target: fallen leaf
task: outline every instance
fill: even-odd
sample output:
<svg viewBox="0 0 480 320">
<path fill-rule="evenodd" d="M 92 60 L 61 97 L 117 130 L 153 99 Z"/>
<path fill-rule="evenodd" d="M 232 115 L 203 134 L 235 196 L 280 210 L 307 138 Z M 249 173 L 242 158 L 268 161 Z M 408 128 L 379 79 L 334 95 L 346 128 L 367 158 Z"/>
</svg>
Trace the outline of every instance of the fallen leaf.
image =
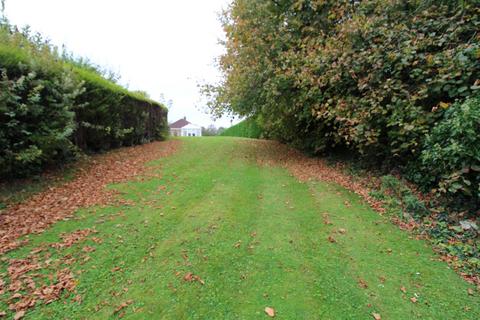
<svg viewBox="0 0 480 320">
<path fill-rule="evenodd" d="M 365 280 L 361 279 L 359 279 L 358 282 L 359 286 L 365 289 L 369 288 L 368 287 L 368 285 Z"/>
<path fill-rule="evenodd" d="M 184 277 L 184 281 L 190 282 L 194 280 L 193 275 L 190 271 L 189 273 L 187 273 Z"/>
<path fill-rule="evenodd" d="M 406 293 L 407 291 L 407 289 L 403 286 L 401 286 L 400 289 L 403 293 Z"/>
<path fill-rule="evenodd" d="M 413 303 L 416 303 L 417 302 L 417 298 L 416 297 L 412 297 L 411 299 L 410 297 L 410 301 Z"/>
<path fill-rule="evenodd" d="M 266 307 L 264 311 L 265 311 L 266 314 L 270 317 L 275 317 L 275 311 L 274 309 L 270 307 Z"/>
<path fill-rule="evenodd" d="M 341 234 L 345 234 L 346 233 L 346 229 L 342 228 L 338 229 L 338 232 Z"/>
<path fill-rule="evenodd" d="M 21 310 L 22 311 L 18 311 L 15 315 L 13 319 L 16 320 L 22 319 L 25 315 L 25 311 Z"/>
<path fill-rule="evenodd" d="M 376 320 L 381 320 L 381 315 L 377 313 L 372 313 L 373 318 Z"/>
<path fill-rule="evenodd" d="M 332 243 L 336 243 L 336 241 L 334 237 L 333 236 L 329 236 L 328 239 L 328 241 Z"/>
<path fill-rule="evenodd" d="M 468 288 L 467 291 L 468 294 L 470 295 L 474 295 L 474 290 L 472 288 Z"/>
<path fill-rule="evenodd" d="M 122 310 L 127 307 L 134 302 L 132 301 L 134 300 L 130 300 L 126 301 L 121 304 L 115 309 L 114 314 L 116 314 L 120 312 Z"/>
</svg>

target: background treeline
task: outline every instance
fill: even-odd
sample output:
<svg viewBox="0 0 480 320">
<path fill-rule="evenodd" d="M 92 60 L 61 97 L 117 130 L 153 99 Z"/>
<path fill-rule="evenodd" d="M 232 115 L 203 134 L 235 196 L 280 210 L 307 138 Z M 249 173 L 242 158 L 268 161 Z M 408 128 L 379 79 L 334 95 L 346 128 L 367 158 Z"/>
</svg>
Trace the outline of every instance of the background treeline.
<svg viewBox="0 0 480 320">
<path fill-rule="evenodd" d="M 480 2 L 473 0 L 370 0 L 366 1 L 334 0 L 315 1 L 299 0 L 235 0 L 223 16 L 227 53 L 220 58 L 220 66 L 225 79 L 217 86 L 205 86 L 204 91 L 210 98 L 211 112 L 218 116 L 228 112 L 254 118 L 260 123 L 265 135 L 291 144 L 309 152 L 317 154 L 346 150 L 369 163 L 387 169 L 395 168 L 426 191 L 431 191 L 459 212 L 466 208 L 469 214 L 479 215 L 480 195 Z"/>
<path fill-rule="evenodd" d="M 86 61 L 74 58 L 65 52 L 61 52 L 38 34 L 33 34 L 27 29 L 20 31 L 4 21 L 0 25 L 0 178 L 7 178 L 27 176 L 41 171 L 46 166 L 60 163 L 73 159 L 82 151 L 95 152 L 121 146 L 127 146 L 165 138 L 168 132 L 167 109 L 138 92 L 130 92 L 116 83 L 113 76 Z"/>
</svg>

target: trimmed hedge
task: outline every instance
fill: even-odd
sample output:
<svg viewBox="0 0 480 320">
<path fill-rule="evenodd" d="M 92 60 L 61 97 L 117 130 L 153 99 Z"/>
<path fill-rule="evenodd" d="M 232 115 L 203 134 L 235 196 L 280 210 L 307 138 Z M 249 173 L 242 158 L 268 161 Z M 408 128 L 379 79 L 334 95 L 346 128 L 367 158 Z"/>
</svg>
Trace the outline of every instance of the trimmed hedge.
<svg viewBox="0 0 480 320">
<path fill-rule="evenodd" d="M 32 36 L 27 32 L 20 32 L 8 25 L 0 25 L 0 178 L 23 177 L 41 172 L 45 167 L 74 159 L 79 151 L 96 152 L 116 147 L 133 145 L 166 138 L 168 134 L 167 109 L 162 105 L 131 92 L 103 77 L 101 73 L 94 68 L 78 63 L 58 54 L 54 48 L 36 36 Z"/>
<path fill-rule="evenodd" d="M 255 119 L 251 118 L 248 118 L 233 126 L 227 129 L 220 134 L 222 136 L 228 136 L 241 137 L 258 139 L 262 137 L 262 130 Z"/>
</svg>

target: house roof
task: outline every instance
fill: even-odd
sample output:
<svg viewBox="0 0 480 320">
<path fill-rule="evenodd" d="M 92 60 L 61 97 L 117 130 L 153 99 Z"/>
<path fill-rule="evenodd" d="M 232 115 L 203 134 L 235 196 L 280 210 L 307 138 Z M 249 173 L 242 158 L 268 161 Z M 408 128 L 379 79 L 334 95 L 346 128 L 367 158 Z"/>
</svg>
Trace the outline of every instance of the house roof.
<svg viewBox="0 0 480 320">
<path fill-rule="evenodd" d="M 170 128 L 182 128 L 190 124 L 191 123 L 186 120 L 186 117 L 183 118 L 178 120 L 174 122 L 169 125 Z"/>
</svg>

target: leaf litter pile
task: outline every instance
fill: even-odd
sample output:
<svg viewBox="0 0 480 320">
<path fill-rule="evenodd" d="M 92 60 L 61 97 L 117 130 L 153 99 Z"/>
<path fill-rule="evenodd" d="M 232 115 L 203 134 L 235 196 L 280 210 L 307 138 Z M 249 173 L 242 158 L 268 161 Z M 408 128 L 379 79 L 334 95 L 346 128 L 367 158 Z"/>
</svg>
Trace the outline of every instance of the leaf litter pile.
<svg viewBox="0 0 480 320">
<path fill-rule="evenodd" d="M 0 249 L 1 261 L 8 266 L 6 274 L 0 274 L 0 295 L 6 297 L 6 302 L 10 310 L 15 313 L 15 319 L 20 319 L 25 315 L 25 311 L 33 307 L 39 302 L 47 304 L 59 299 L 64 293 L 75 294 L 76 281 L 68 266 L 74 263 L 84 263 L 89 260 L 88 253 L 94 251 L 93 247 L 85 246 L 80 254 L 73 256 L 68 254 L 59 259 L 50 259 L 52 249 L 58 252 L 84 241 L 89 237 L 91 241 L 98 242 L 102 240 L 92 236 L 98 232 L 94 229 L 78 230 L 72 233 L 61 235 L 62 241 L 51 244 L 45 244 L 32 250 L 24 259 L 9 259 L 4 254 L 29 242 L 20 238 L 30 234 L 40 233 L 56 222 L 72 217 L 77 209 L 98 206 L 125 204 L 125 200 L 119 199 L 117 191 L 106 189 L 107 185 L 122 182 L 136 178 L 158 177 L 158 174 L 147 168 L 145 163 L 170 155 L 176 151 L 180 142 L 175 141 L 156 142 L 139 146 L 124 148 L 90 158 L 87 164 L 76 170 L 76 175 L 71 181 L 50 188 L 31 197 L 24 202 L 8 206 L 0 215 Z M 5 311 L 0 310 L 0 316 L 6 315 Z M 77 296 L 72 300 L 80 301 L 81 297 Z"/>
</svg>

